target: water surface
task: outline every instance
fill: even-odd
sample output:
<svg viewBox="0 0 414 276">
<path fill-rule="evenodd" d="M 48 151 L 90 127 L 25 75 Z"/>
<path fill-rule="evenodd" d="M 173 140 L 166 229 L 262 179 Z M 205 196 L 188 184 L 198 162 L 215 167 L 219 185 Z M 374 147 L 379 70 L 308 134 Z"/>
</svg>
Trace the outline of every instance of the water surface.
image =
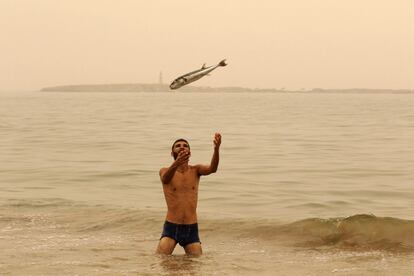
<svg viewBox="0 0 414 276">
<path fill-rule="evenodd" d="M 414 95 L 409 94 L 199 93 L 33 93 L 0 93 L 0 246 L 6 249 L 0 258 L 0 273 L 21 274 L 128 274 L 249 274 L 318 275 L 380 274 L 397 275 L 413 273 L 414 197 L 412 168 L 414 164 Z M 223 137 L 219 172 L 201 179 L 198 211 L 201 237 L 205 254 L 201 259 L 187 258 L 178 247 L 175 256 L 164 258 L 155 257 L 153 252 L 160 234 L 165 214 L 165 206 L 158 174 L 160 168 L 171 164 L 170 148 L 173 141 L 182 137 L 190 141 L 192 152 L 192 163 L 209 163 L 212 152 L 214 132 L 220 132 Z"/>
</svg>

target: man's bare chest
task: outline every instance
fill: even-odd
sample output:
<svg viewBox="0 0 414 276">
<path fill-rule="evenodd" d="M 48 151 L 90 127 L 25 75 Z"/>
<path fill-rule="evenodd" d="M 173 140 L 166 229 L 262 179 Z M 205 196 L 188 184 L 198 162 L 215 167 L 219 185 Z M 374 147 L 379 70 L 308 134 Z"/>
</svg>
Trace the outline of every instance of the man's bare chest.
<svg viewBox="0 0 414 276">
<path fill-rule="evenodd" d="M 199 177 L 195 172 L 191 171 L 188 171 L 183 173 L 179 172 L 176 172 L 171 182 L 171 188 L 175 191 L 179 191 L 183 192 L 188 191 L 197 191 L 198 189 L 199 181 Z"/>
</svg>

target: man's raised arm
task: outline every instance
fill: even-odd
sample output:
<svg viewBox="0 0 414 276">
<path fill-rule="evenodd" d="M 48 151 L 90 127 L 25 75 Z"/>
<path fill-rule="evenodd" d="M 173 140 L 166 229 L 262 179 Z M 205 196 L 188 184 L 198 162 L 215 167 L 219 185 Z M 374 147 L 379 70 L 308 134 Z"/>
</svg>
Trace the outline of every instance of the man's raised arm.
<svg viewBox="0 0 414 276">
<path fill-rule="evenodd" d="M 198 165 L 197 167 L 199 176 L 200 175 L 208 175 L 217 171 L 219 163 L 219 150 L 221 143 L 221 134 L 217 133 L 216 133 L 214 137 L 214 150 L 210 165 Z"/>
</svg>

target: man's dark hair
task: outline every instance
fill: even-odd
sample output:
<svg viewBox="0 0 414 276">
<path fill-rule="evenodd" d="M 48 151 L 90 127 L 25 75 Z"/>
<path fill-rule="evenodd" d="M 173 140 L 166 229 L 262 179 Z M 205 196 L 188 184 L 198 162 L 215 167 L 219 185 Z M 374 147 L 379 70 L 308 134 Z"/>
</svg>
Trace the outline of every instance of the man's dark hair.
<svg viewBox="0 0 414 276">
<path fill-rule="evenodd" d="M 175 141 L 174 142 L 172 145 L 172 152 L 174 149 L 174 145 L 178 142 L 182 142 L 180 141 L 186 142 L 190 150 L 190 146 L 188 142 L 188 141 L 182 138 L 181 138 L 179 139 L 178 139 Z"/>
</svg>

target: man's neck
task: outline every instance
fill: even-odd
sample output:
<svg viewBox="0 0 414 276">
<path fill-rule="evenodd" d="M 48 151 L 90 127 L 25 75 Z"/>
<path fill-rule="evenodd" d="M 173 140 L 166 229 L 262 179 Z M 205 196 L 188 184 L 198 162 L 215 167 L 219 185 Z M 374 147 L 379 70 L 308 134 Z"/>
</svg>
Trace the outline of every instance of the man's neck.
<svg viewBox="0 0 414 276">
<path fill-rule="evenodd" d="M 182 172 L 186 172 L 184 171 L 188 170 L 189 166 L 187 162 L 186 164 L 183 164 L 178 167 L 177 166 L 177 171 Z"/>
</svg>

